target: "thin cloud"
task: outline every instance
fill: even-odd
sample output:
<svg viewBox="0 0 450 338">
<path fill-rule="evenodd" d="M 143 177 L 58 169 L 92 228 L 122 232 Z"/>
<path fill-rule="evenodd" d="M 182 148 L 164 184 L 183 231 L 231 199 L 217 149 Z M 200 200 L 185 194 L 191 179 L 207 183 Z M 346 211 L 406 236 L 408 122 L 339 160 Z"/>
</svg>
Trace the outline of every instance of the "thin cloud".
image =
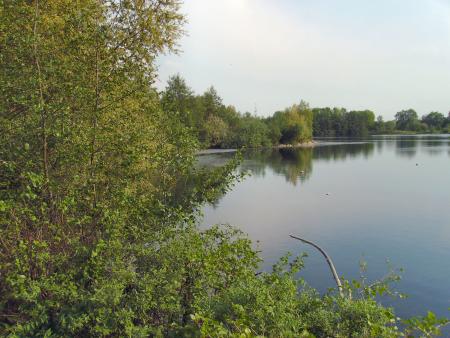
<svg viewBox="0 0 450 338">
<path fill-rule="evenodd" d="M 183 53 L 179 56 L 166 56 L 160 60 L 161 88 L 170 74 L 181 73 L 196 92 L 201 92 L 211 85 L 216 87 L 226 103 L 235 105 L 241 111 L 253 111 L 257 105 L 259 115 L 268 115 L 301 99 L 308 101 L 314 106 L 342 106 L 352 109 L 370 109 L 391 119 L 397 110 L 414 106 L 421 114 L 432 110 L 449 111 L 450 103 L 446 89 L 450 87 L 450 7 L 446 2 L 438 0 L 407 0 L 368 2 L 349 0 L 334 2 L 319 0 L 314 2 L 304 1 L 231 0 L 227 1 L 187 0 L 184 8 L 190 22 L 186 28 L 190 34 L 181 41 Z"/>
</svg>

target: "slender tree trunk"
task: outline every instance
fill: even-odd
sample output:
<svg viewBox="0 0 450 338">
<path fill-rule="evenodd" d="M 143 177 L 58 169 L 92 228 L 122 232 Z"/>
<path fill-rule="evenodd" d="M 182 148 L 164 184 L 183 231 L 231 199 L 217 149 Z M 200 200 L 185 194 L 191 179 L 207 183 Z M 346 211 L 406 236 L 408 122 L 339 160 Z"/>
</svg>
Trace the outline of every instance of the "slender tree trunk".
<svg viewBox="0 0 450 338">
<path fill-rule="evenodd" d="M 40 11 L 39 6 L 39 0 L 35 0 L 35 18 L 33 32 L 33 36 L 34 40 L 33 44 L 34 56 L 38 79 L 39 103 L 40 124 L 41 132 L 42 154 L 42 166 L 44 178 L 44 190 L 45 198 L 50 208 L 50 214 L 52 214 L 51 210 L 53 209 L 53 197 L 50 185 L 49 170 L 49 155 L 48 146 L 47 123 L 47 111 L 45 105 L 44 90 L 40 60 L 38 50 L 39 37 L 38 28 L 38 23 Z"/>
<path fill-rule="evenodd" d="M 95 95 L 94 112 L 92 120 L 92 124 L 93 132 L 91 143 L 91 154 L 90 158 L 91 174 L 92 185 L 93 203 L 93 207 L 95 210 L 97 203 L 97 190 L 95 178 L 95 169 L 96 171 L 95 157 L 97 144 L 97 137 L 98 117 L 100 101 L 100 94 L 99 71 L 99 65 L 100 61 L 99 48 L 98 37 L 96 38 L 95 65 Z M 96 20 L 96 28 L 98 31 L 98 17 Z"/>
</svg>

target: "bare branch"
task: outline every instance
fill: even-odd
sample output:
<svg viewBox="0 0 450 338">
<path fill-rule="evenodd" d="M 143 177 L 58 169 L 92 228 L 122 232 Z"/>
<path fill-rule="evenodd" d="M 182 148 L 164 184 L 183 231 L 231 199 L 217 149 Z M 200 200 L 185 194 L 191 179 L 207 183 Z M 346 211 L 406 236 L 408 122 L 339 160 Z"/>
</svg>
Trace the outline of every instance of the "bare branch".
<svg viewBox="0 0 450 338">
<path fill-rule="evenodd" d="M 296 236 L 292 235 L 290 235 L 291 238 L 296 239 L 300 241 L 310 245 L 316 248 L 325 258 L 329 266 L 336 283 L 340 294 L 343 298 L 344 296 L 342 284 L 336 271 L 335 267 L 331 258 L 323 249 L 316 244 L 312 242 Z"/>
</svg>

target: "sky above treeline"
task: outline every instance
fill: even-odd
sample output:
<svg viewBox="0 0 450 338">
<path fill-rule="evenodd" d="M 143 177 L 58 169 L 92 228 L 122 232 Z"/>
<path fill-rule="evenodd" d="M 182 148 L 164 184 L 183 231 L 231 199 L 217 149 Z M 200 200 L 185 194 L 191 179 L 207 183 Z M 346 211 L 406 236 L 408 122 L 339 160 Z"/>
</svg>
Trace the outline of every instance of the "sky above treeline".
<svg viewBox="0 0 450 338">
<path fill-rule="evenodd" d="M 165 55 L 158 60 L 159 74 L 158 88 L 163 89 L 170 75 L 180 73 L 196 93 L 201 93 L 213 84 L 223 99 L 224 104 L 234 105 L 239 111 L 255 113 L 260 116 L 267 116 L 302 99 L 310 103 L 312 107 L 344 107 L 351 110 L 370 109 L 389 120 L 400 110 L 412 108 L 422 115 L 434 110 L 446 114 L 450 111 L 450 0 L 222 0 L 185 0 L 183 11 L 187 16 L 188 22 L 185 28 L 187 35 L 181 39 L 179 46 L 181 53 L 177 55 Z"/>
</svg>

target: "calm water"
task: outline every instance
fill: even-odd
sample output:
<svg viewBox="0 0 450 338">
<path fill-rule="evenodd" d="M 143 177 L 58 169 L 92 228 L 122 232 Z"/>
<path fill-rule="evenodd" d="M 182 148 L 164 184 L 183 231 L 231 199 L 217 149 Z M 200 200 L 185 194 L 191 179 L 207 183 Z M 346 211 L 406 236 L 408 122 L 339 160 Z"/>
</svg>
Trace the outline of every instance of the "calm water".
<svg viewBox="0 0 450 338">
<path fill-rule="evenodd" d="M 306 267 L 301 274 L 309 284 L 323 291 L 335 285 L 324 259 L 312 248 L 290 238 L 288 234 L 295 234 L 318 243 L 330 254 L 334 261 L 339 274 L 349 278 L 359 278 L 359 261 L 363 258 L 368 264 L 367 276 L 373 280 L 383 277 L 388 271 L 387 258 L 396 268 L 404 268 L 402 281 L 396 285 L 396 289 L 409 295 L 409 299 L 393 301 L 385 300 L 387 304 L 395 306 L 397 314 L 404 316 L 423 314 L 428 308 L 443 316 L 450 317 L 450 210 L 450 135 L 431 136 L 382 136 L 361 142 L 329 140 L 315 148 L 248 152 L 240 169 L 251 171 L 251 175 L 213 205 L 205 208 L 204 226 L 212 224 L 227 223 L 238 226 L 259 244 L 264 262 L 262 269 L 269 269 L 278 258 L 289 251 L 295 254 L 307 251 Z M 199 160 L 206 165 L 220 165 L 234 155 L 228 153 L 201 155 Z"/>
</svg>

